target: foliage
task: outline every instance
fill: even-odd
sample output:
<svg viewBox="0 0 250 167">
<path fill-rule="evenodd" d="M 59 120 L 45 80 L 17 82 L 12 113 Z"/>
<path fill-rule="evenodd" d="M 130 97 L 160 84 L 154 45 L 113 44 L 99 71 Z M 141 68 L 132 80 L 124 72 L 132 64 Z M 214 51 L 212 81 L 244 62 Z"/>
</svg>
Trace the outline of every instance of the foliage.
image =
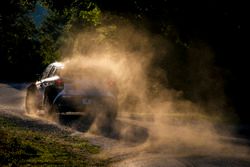
<svg viewBox="0 0 250 167">
<path fill-rule="evenodd" d="M 246 74 L 247 60 L 245 54 L 247 50 L 241 49 L 246 45 L 247 37 L 246 28 L 249 12 L 246 8 L 247 5 L 242 2 L 217 1 L 213 0 L 207 1 L 196 1 L 192 0 L 188 1 L 164 0 L 154 1 L 144 0 L 54 0 L 12 0 L 8 1 L 1 1 L 0 20 L 0 73 L 1 79 L 8 80 L 22 80 L 33 79 L 34 74 L 39 72 L 48 64 L 56 60 L 60 59 L 61 56 L 58 50 L 66 40 L 67 35 L 90 28 L 95 28 L 102 24 L 105 19 L 112 24 L 112 16 L 114 15 L 124 19 L 130 19 L 137 27 L 145 26 L 148 31 L 152 33 L 160 36 L 170 41 L 173 46 L 171 52 L 172 56 L 170 58 L 165 54 L 154 63 L 162 68 L 168 77 L 168 86 L 178 90 L 183 90 L 187 97 L 193 99 L 200 99 L 201 95 L 197 96 L 197 91 L 196 87 L 187 88 L 187 83 L 196 85 L 202 87 L 203 76 L 197 75 L 201 78 L 191 77 L 190 61 L 189 57 L 193 50 L 197 50 L 197 43 L 207 44 L 214 52 L 214 62 L 209 62 L 211 66 L 216 65 L 223 69 L 222 78 L 225 82 L 225 89 L 226 93 L 236 104 L 239 110 L 243 110 L 247 105 L 246 98 L 238 99 L 237 97 L 245 96 L 244 92 L 247 86 L 246 82 L 237 82 L 245 79 Z M 49 15 L 39 29 L 35 26 L 29 14 L 33 12 L 36 3 L 40 3 L 48 11 Z M 203 46 L 198 48 L 200 57 L 203 57 Z M 217 72 L 210 71 L 210 78 Z M 108 19 L 104 13 L 112 13 Z M 220 71 L 217 68 L 211 70 Z M 204 93 L 205 99 L 208 94 Z"/>
<path fill-rule="evenodd" d="M 0 122 L 1 126 L 0 131 L 1 138 L 0 139 L 0 164 L 4 166 L 105 166 L 107 161 L 98 159 L 90 158 L 91 155 L 99 153 L 99 147 L 91 144 L 77 136 L 73 137 L 65 134 L 50 133 L 47 131 L 34 131 L 20 126 L 13 123 L 13 121 L 0 116 Z"/>
<path fill-rule="evenodd" d="M 38 33 L 33 22 L 30 17 L 27 13 L 32 10 L 34 6 L 36 1 L 12 0 L 13 1 L 8 1 L 4 4 L 1 4 L 1 8 L 3 7 L 5 8 L 1 9 L 0 16 L 1 25 L 0 32 L 0 41 L 1 45 L 0 52 L 0 74 L 2 79 L 11 79 L 12 75 L 16 77 L 16 80 L 21 79 L 17 77 L 24 73 L 31 74 L 30 69 L 36 69 L 34 63 L 38 63 L 40 60 L 39 51 L 39 42 L 36 37 Z M 26 66 L 26 64 L 30 64 L 30 67 Z"/>
<path fill-rule="evenodd" d="M 66 21 L 65 17 L 60 15 L 58 12 L 51 12 L 50 10 L 49 15 L 46 19 L 42 24 L 42 25 L 39 29 L 39 33 L 40 51 L 40 56 L 42 57 L 42 61 L 40 63 L 44 66 L 45 66 L 54 61 L 59 59 L 59 55 L 58 55 L 57 51 L 60 46 L 60 42 L 59 44 L 58 39 L 59 38 L 63 31 L 63 28 Z"/>
<path fill-rule="evenodd" d="M 88 0 L 82 1 L 78 1 L 80 0 L 73 2 L 70 8 L 65 8 L 64 12 L 65 14 L 69 19 L 68 24 L 72 25 L 69 27 L 77 26 L 81 27 L 94 26 L 98 26 L 96 25 L 100 24 L 100 20 L 101 12 L 98 6 L 94 3 Z"/>
<path fill-rule="evenodd" d="M 101 11 L 96 4 L 89 0 L 82 1 L 78 0 L 67 1 L 64 2 L 44 0 L 38 1 L 34 0 L 30 1 L 20 0 L 14 0 L 0 6 L 6 6 L 0 13 L 0 20 L 1 24 L 0 31 L 1 52 L 0 61 L 0 71 L 1 79 L 13 80 L 17 81 L 22 80 L 32 79 L 35 74 L 40 72 L 46 65 L 60 58 L 58 51 L 62 43 L 64 38 L 60 38 L 62 34 L 74 31 L 76 29 L 82 29 L 89 26 L 97 26 L 100 22 Z M 35 9 L 36 3 L 40 3 L 50 13 L 40 27 L 36 27 L 30 15 Z M 6 69 L 14 69 L 7 72 L 6 74 Z"/>
</svg>

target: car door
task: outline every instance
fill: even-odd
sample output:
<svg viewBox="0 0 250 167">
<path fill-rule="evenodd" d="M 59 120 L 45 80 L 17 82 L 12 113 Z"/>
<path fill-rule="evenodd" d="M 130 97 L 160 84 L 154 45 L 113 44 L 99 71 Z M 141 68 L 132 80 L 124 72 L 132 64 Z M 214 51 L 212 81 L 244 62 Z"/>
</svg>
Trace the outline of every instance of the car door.
<svg viewBox="0 0 250 167">
<path fill-rule="evenodd" d="M 43 72 L 41 77 L 36 83 L 37 88 L 39 92 L 40 97 L 39 99 L 41 100 L 38 102 L 42 104 L 43 103 L 44 95 L 45 90 L 47 86 L 51 84 L 48 79 L 50 73 L 54 66 L 52 64 L 48 66 Z"/>
</svg>

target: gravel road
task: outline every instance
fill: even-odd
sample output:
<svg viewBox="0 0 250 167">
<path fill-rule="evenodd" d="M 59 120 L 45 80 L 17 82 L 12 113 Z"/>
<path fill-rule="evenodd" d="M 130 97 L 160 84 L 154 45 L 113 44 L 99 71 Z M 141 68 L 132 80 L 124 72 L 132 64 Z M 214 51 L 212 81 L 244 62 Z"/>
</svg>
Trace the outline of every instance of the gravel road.
<svg viewBox="0 0 250 167">
<path fill-rule="evenodd" d="M 120 113 L 115 124 L 115 127 L 112 133 L 106 134 L 97 134 L 93 131 L 88 131 L 78 124 L 73 126 L 62 125 L 48 119 L 42 115 L 37 116 L 25 114 L 24 101 L 27 83 L 19 84 L 10 83 L 10 84 L 0 83 L 0 117 L 4 117 L 13 121 L 19 126 L 27 127 L 37 131 L 49 131 L 53 133 L 63 133 L 74 136 L 80 136 L 90 141 L 91 143 L 99 145 L 102 147 L 102 152 L 98 156 L 110 159 L 111 163 L 111 166 L 128 167 L 162 167 L 193 167 L 191 166 L 218 167 L 222 166 L 231 167 L 250 167 L 250 157 L 249 140 L 233 136 L 220 136 L 217 145 L 221 146 L 216 149 L 211 149 L 214 145 L 208 144 L 206 148 L 202 142 L 199 143 L 195 141 L 196 145 L 189 145 L 189 142 L 178 142 L 176 141 L 182 141 L 178 135 L 176 139 L 170 138 L 163 138 L 164 141 L 160 140 L 154 136 L 150 136 L 152 131 L 157 131 L 157 129 L 149 128 L 155 125 L 151 120 L 140 119 L 140 114 L 136 117 Z M 169 131 L 168 135 L 176 137 L 170 133 L 174 131 Z M 190 131 L 183 131 L 183 136 Z M 194 139 L 198 141 L 202 141 L 198 137 Z M 168 129 L 172 130 L 175 125 L 173 125 Z M 212 143 L 211 142 L 209 137 L 207 143 Z M 190 138 L 185 137 L 185 141 L 186 141 Z M 84 120 L 80 123 L 84 124 Z M 163 144 L 158 144 L 159 141 Z M 167 140 L 171 142 L 164 142 Z"/>
</svg>

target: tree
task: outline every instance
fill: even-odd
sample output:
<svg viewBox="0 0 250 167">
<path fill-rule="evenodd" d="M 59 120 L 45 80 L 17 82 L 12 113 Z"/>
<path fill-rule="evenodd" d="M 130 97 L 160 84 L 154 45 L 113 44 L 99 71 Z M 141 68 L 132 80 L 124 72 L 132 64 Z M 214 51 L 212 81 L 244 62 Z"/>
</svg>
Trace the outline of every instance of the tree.
<svg viewBox="0 0 250 167">
<path fill-rule="evenodd" d="M 36 62 L 39 61 L 39 54 L 37 51 L 39 48 L 39 43 L 36 38 L 37 31 L 33 22 L 28 14 L 34 7 L 36 1 L 12 0 L 13 1 L 8 1 L 1 5 L 0 22 L 1 22 L 0 35 L 0 41 L 1 45 L 0 54 L 0 72 L 1 78 L 10 79 L 14 76 L 16 77 L 15 80 L 21 79 L 22 74 L 27 73 L 33 73 L 30 71 L 36 67 L 32 67 L 32 62 Z M 26 66 L 26 64 L 31 64 L 31 66 Z"/>
<path fill-rule="evenodd" d="M 58 53 L 58 49 L 60 48 L 64 41 L 64 40 L 69 38 L 68 34 L 71 34 L 83 30 L 88 27 L 97 26 L 100 22 L 101 11 L 96 4 L 89 0 L 81 1 L 82 0 L 62 1 L 51 1 L 47 0 L 42 2 L 48 4 L 49 11 L 49 15 L 43 23 L 39 31 L 39 39 L 41 43 L 41 47 L 40 54 L 43 59 L 41 64 L 46 65 L 54 61 L 59 59 L 61 55 Z"/>
<path fill-rule="evenodd" d="M 0 30 L 0 41 L 1 45 L 0 54 L 0 71 L 1 79 L 14 80 L 24 80 L 28 79 L 36 73 L 40 72 L 47 64 L 59 59 L 60 56 L 57 51 L 63 42 L 62 34 L 65 34 L 73 32 L 77 29 L 82 29 L 89 26 L 95 26 L 99 24 L 100 10 L 95 3 L 89 0 L 82 1 L 78 0 L 67 1 L 33 0 L 29 1 L 23 0 L 11 0 L 6 3 L 1 5 L 0 21 L 1 25 Z M 32 19 L 31 15 L 34 11 L 38 2 L 48 10 L 48 15 L 42 23 L 40 27 L 36 27 Z"/>
</svg>

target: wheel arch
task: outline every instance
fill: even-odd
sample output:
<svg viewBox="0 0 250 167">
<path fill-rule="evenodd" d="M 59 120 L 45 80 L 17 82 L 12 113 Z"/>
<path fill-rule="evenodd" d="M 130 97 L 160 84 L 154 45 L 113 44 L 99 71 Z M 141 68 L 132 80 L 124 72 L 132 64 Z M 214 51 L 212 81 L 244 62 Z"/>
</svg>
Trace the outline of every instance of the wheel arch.
<svg viewBox="0 0 250 167">
<path fill-rule="evenodd" d="M 47 86 L 44 92 L 44 102 L 45 104 L 45 100 L 48 100 L 49 103 L 52 104 L 54 100 L 58 93 L 58 89 L 57 91 L 56 88 L 52 86 L 48 86 L 48 88 Z M 49 99 L 46 99 L 47 97 Z"/>
</svg>

